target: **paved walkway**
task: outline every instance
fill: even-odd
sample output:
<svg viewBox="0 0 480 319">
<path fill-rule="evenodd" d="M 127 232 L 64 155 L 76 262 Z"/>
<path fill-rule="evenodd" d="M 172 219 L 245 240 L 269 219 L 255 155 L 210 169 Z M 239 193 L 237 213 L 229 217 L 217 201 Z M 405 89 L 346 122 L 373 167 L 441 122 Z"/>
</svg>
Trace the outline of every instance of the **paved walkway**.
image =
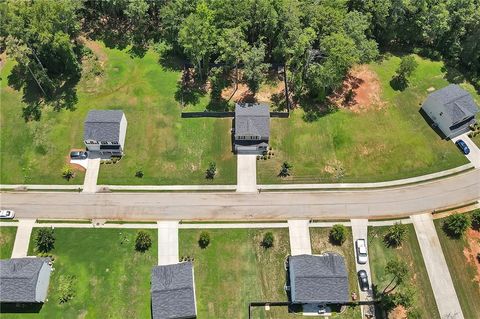
<svg viewBox="0 0 480 319">
<path fill-rule="evenodd" d="M 17 258 L 26 257 L 28 253 L 28 249 L 32 230 L 36 220 L 34 219 L 19 219 L 15 240 L 11 258 Z"/>
<path fill-rule="evenodd" d="M 468 133 L 466 133 L 454 138 L 452 138 L 452 142 L 456 143 L 456 141 L 461 139 L 462 140 L 466 143 L 470 150 L 470 153 L 466 156 L 471 163 L 475 168 L 480 168 L 480 148 L 468 137 Z"/>
<path fill-rule="evenodd" d="M 237 154 L 237 187 L 236 192 L 257 192 L 256 167 L 256 155 L 251 155 Z"/>
<path fill-rule="evenodd" d="M 87 170 L 86 170 L 83 188 L 83 192 L 86 193 L 95 193 L 97 190 L 97 182 L 100 165 L 100 158 L 93 158 L 88 160 Z"/>
<path fill-rule="evenodd" d="M 289 233 L 291 252 L 291 256 L 306 254 L 312 255 L 311 247 L 309 227 L 309 220 L 288 220 Z"/>
<path fill-rule="evenodd" d="M 431 214 L 423 214 L 419 215 L 411 216 L 417 236 L 434 295 L 441 318 L 460 319 L 464 318 L 462 312 L 453 284 L 449 271 L 440 243 L 433 221 Z"/>
<path fill-rule="evenodd" d="M 179 262 L 178 235 L 178 221 L 157 221 L 158 231 L 158 265 L 164 265 L 175 264 Z"/>
</svg>

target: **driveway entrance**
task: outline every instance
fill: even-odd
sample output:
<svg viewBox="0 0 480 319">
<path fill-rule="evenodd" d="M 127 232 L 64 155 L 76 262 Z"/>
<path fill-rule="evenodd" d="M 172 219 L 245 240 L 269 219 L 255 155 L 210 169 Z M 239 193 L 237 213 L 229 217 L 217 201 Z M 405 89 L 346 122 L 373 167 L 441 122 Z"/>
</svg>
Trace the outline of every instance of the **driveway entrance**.
<svg viewBox="0 0 480 319">
<path fill-rule="evenodd" d="M 257 192 L 256 171 L 256 155 L 252 155 L 238 154 L 237 157 L 237 192 Z"/>
</svg>

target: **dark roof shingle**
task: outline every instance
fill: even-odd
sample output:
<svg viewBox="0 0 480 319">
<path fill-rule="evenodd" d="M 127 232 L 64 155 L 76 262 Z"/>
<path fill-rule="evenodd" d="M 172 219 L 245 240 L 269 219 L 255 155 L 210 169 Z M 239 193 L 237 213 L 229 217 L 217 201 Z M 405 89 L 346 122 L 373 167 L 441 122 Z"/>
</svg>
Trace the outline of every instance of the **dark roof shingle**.
<svg viewBox="0 0 480 319">
<path fill-rule="evenodd" d="M 120 123 L 122 119 L 124 113 L 120 110 L 91 110 L 88 114 L 86 119 L 84 123 L 84 140 L 106 141 L 111 142 L 119 142 L 120 128 Z"/>
<path fill-rule="evenodd" d="M 235 136 L 261 136 L 267 138 L 269 137 L 270 117 L 269 107 L 267 105 L 259 104 L 255 104 L 245 103 L 241 104 L 237 103 L 235 109 Z"/>
</svg>

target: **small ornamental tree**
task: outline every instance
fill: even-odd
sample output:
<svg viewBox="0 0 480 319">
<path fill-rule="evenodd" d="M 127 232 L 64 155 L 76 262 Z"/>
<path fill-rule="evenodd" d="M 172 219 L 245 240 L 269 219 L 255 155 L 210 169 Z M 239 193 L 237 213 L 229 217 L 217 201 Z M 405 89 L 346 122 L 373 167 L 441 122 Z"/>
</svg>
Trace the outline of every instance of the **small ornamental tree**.
<svg viewBox="0 0 480 319">
<path fill-rule="evenodd" d="M 443 229 L 447 235 L 448 235 L 454 238 L 461 238 L 465 233 L 469 227 L 470 225 L 470 221 L 467 215 L 463 214 L 454 214 L 449 216 L 445 219 L 445 220 L 443 224 Z"/>
<path fill-rule="evenodd" d="M 285 177 L 290 176 L 290 171 L 293 166 L 289 163 L 288 162 L 284 162 L 281 167 L 281 169 L 279 175 L 281 177 Z"/>
<path fill-rule="evenodd" d="M 71 167 L 69 165 L 65 165 L 62 169 L 62 177 L 68 181 L 75 177 L 75 174 Z"/>
<path fill-rule="evenodd" d="M 139 231 L 137 234 L 137 235 L 135 243 L 135 248 L 137 251 L 144 252 L 149 249 L 152 245 L 152 240 L 149 234 L 144 231 Z"/>
<path fill-rule="evenodd" d="M 40 228 L 37 233 L 36 240 L 36 247 L 39 252 L 43 253 L 47 253 L 53 249 L 54 248 L 55 240 L 54 230 L 51 228 Z"/>
<path fill-rule="evenodd" d="M 346 227 L 343 225 L 339 224 L 335 224 L 331 230 L 330 231 L 329 236 L 330 242 L 336 245 L 341 245 L 345 242 L 346 238 Z"/>
<path fill-rule="evenodd" d="M 261 245 L 265 248 L 269 248 L 273 247 L 274 241 L 274 236 L 272 232 L 267 232 L 266 234 L 265 232 Z"/>
<path fill-rule="evenodd" d="M 210 242 L 210 236 L 208 232 L 204 231 L 202 232 L 201 233 L 198 242 L 199 246 L 203 249 L 207 248 Z"/>
<path fill-rule="evenodd" d="M 398 89 L 403 90 L 408 86 L 408 79 L 412 74 L 418 66 L 418 64 L 415 59 L 413 55 L 409 55 L 401 58 L 400 64 L 396 71 L 396 73 L 392 80 L 392 82 Z"/>
<path fill-rule="evenodd" d="M 475 210 L 472 215 L 472 228 L 476 230 L 480 230 L 480 209 L 476 210 Z"/>
<path fill-rule="evenodd" d="M 209 165 L 208 169 L 206 171 L 206 179 L 214 179 L 215 176 L 217 172 L 216 163 L 214 162 L 210 162 Z"/>
<path fill-rule="evenodd" d="M 408 231 L 406 226 L 401 223 L 396 223 L 390 227 L 389 228 L 387 233 L 384 238 L 384 241 L 387 246 L 397 247 L 401 246 L 402 242 L 404 241 Z"/>
<path fill-rule="evenodd" d="M 399 260 L 389 260 L 385 268 L 385 273 L 391 276 L 392 278 L 389 284 L 383 289 L 383 294 L 389 294 L 405 281 L 409 272 L 408 266 L 405 261 Z"/>
<path fill-rule="evenodd" d="M 76 278 L 74 276 L 68 275 L 60 275 L 58 282 L 57 288 L 60 296 L 59 297 L 59 302 L 61 303 L 65 303 L 72 299 L 75 295 Z"/>
</svg>

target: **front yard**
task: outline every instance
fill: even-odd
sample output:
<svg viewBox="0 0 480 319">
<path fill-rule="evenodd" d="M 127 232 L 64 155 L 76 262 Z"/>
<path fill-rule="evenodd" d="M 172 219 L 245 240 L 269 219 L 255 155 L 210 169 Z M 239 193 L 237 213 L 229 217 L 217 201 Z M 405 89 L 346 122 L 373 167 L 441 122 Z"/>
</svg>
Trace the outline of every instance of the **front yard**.
<svg viewBox="0 0 480 319">
<path fill-rule="evenodd" d="M 12 253 L 17 227 L 7 227 L 1 226 L 0 229 L 0 259 L 5 259 L 10 258 Z"/>
</svg>

